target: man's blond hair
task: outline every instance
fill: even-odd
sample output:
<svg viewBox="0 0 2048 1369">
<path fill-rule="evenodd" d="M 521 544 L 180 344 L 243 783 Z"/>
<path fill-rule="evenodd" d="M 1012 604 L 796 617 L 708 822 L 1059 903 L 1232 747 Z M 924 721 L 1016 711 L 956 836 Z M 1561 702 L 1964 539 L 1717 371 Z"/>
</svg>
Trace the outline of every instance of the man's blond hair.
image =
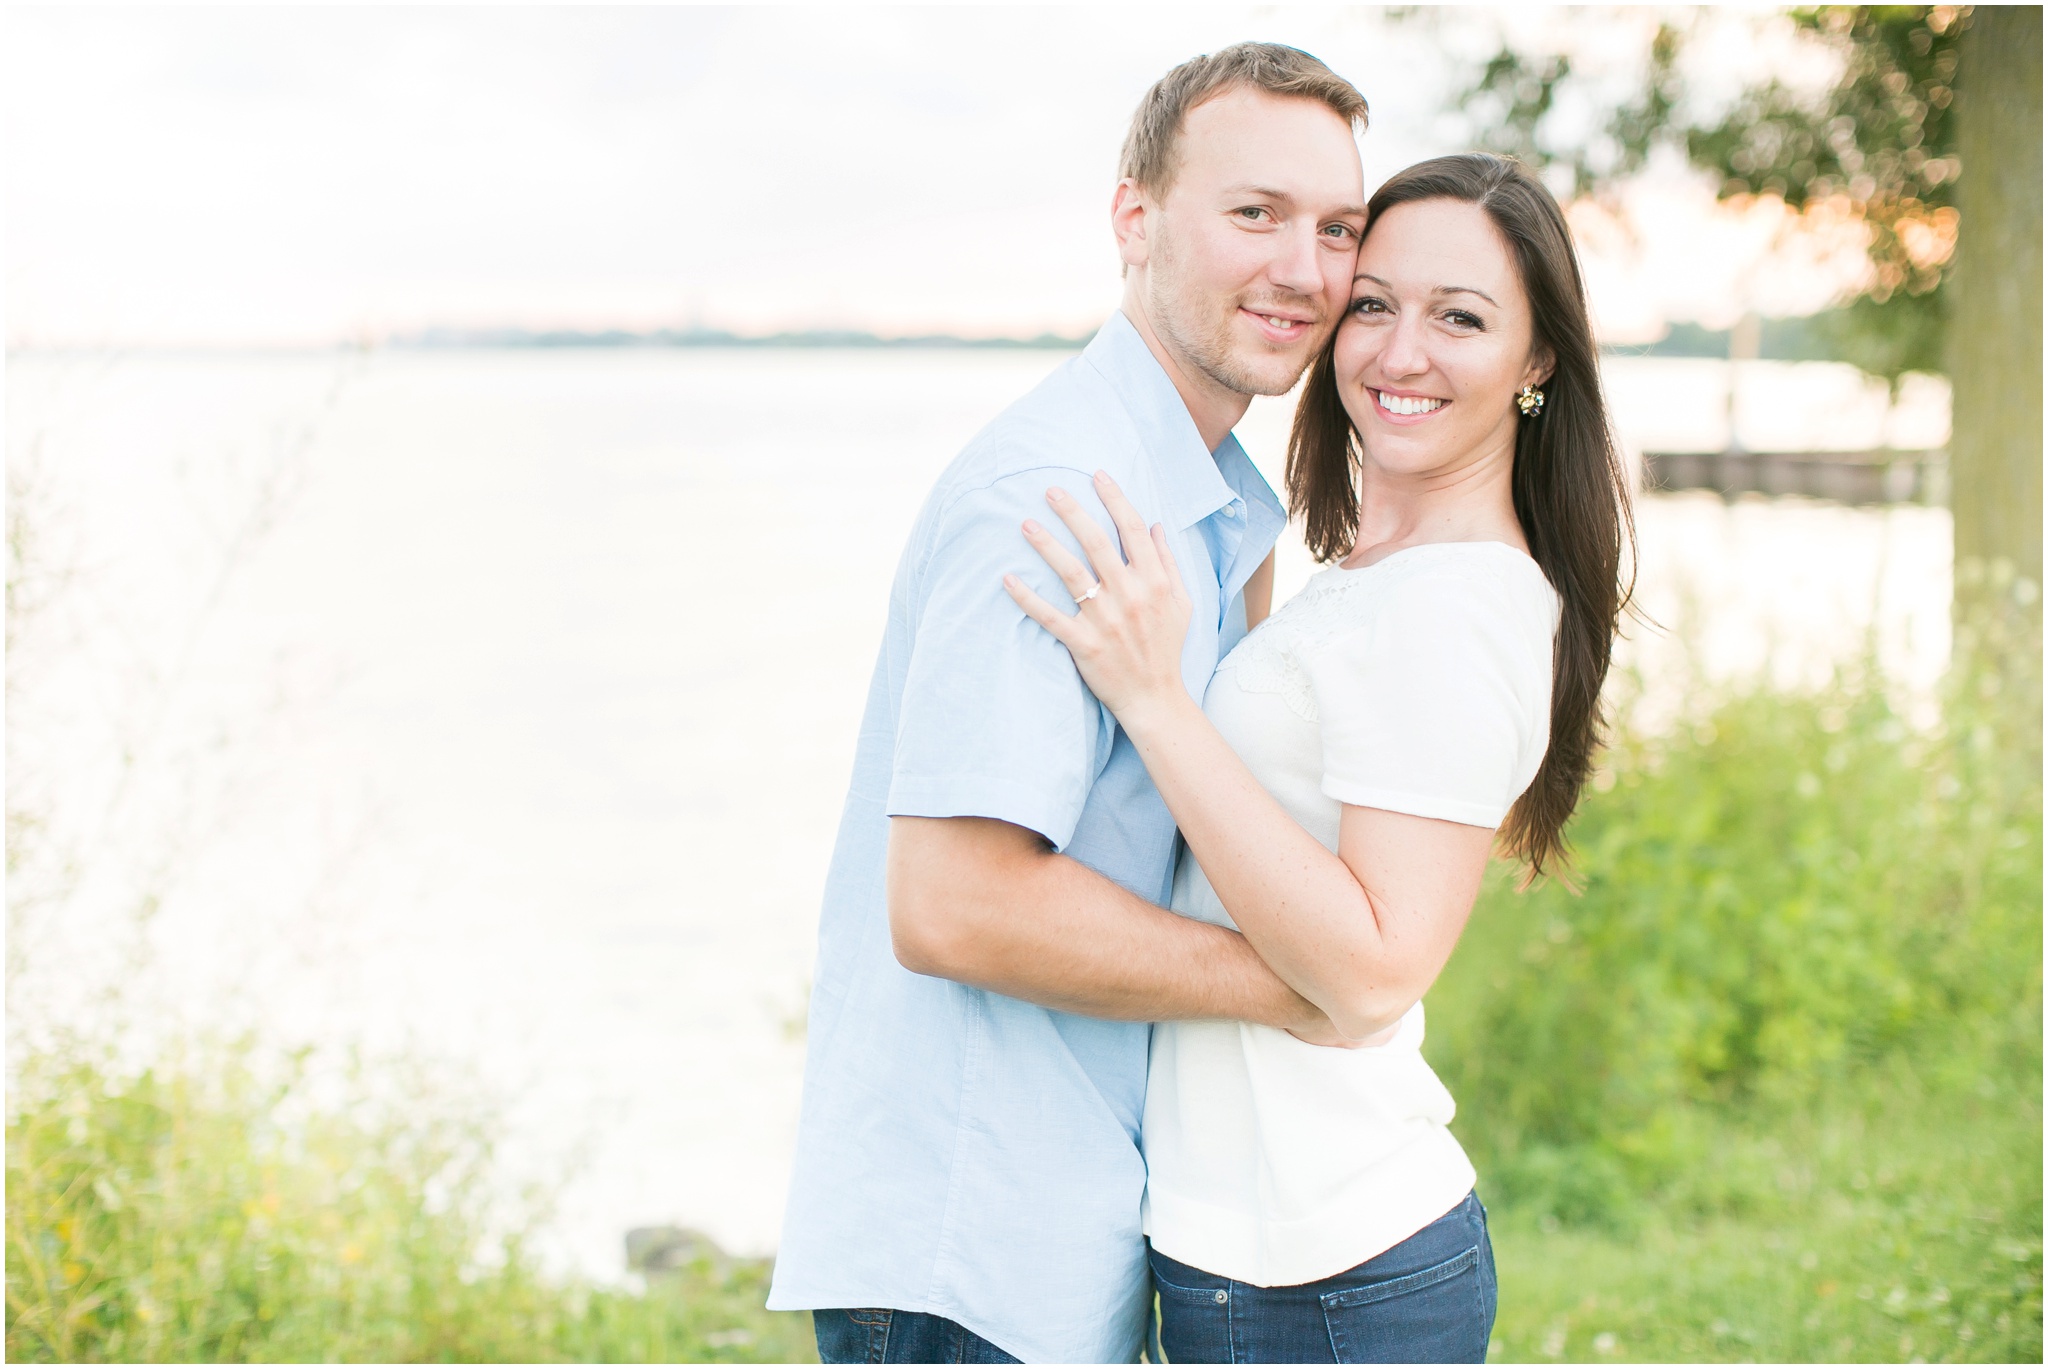
<svg viewBox="0 0 2048 1369">
<path fill-rule="evenodd" d="M 1309 53 L 1280 44 L 1245 42 L 1184 62 L 1166 74 L 1149 90 L 1136 111 L 1121 153 L 1119 175 L 1158 195 L 1169 189 L 1177 172 L 1179 143 L 1187 113 L 1207 100 L 1236 88 L 1252 88 L 1276 96 L 1311 100 L 1323 104 L 1360 132 L 1368 121 L 1367 101 L 1353 86 Z"/>
</svg>

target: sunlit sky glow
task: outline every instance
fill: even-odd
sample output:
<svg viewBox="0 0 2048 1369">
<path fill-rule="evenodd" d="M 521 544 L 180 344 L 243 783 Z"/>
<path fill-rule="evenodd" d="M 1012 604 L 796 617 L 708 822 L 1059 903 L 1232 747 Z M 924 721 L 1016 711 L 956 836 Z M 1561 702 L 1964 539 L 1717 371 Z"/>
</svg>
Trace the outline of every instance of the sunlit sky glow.
<svg viewBox="0 0 2048 1369">
<path fill-rule="evenodd" d="M 806 326 L 981 335 L 1087 330 L 1116 304 L 1118 284 L 1106 210 L 1125 121 L 1144 88 L 1175 61 L 1246 37 L 1286 41 L 1315 52 L 1366 91 L 1374 116 L 1363 146 L 1369 186 L 1404 164 L 1466 143 L 1446 96 L 1507 25 L 1567 30 L 1591 55 L 1635 52 L 1649 13 L 1447 11 L 1393 22 L 1370 10 L 1322 8 L 652 8 L 10 9 L 5 20 L 6 330 L 10 346 L 300 344 L 387 337 L 429 327 L 723 327 L 749 334 Z M 1648 340 L 1673 318 L 1724 325 L 1745 307 L 1781 315 L 1820 308 L 1856 269 L 1854 241 L 1773 249 L 1779 215 L 1717 210 L 1705 185 L 1671 167 L 1632 198 L 1628 228 L 1578 215 L 1601 329 L 1612 340 Z M 1754 51 L 1725 69 L 1757 70 Z"/>
</svg>

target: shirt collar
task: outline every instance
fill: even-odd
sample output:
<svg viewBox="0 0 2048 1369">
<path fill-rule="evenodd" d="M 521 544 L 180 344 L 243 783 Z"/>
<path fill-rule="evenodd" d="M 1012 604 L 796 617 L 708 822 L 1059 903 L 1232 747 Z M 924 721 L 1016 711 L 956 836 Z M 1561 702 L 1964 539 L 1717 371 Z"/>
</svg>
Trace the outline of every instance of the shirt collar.
<svg viewBox="0 0 2048 1369">
<path fill-rule="evenodd" d="M 1285 506 L 1232 433 L 1216 451 L 1214 460 L 1221 476 L 1244 502 L 1238 511 L 1244 518 L 1247 541 L 1259 547 L 1261 556 L 1276 542 L 1288 521 Z"/>
<path fill-rule="evenodd" d="M 1245 491 L 1247 502 L 1259 502 L 1253 491 L 1262 492 L 1277 510 L 1277 502 L 1232 436 L 1212 456 L 1176 388 L 1131 321 L 1120 310 L 1111 315 L 1085 349 L 1082 358 L 1103 376 L 1133 419 L 1158 476 L 1165 503 L 1158 520 L 1176 531 L 1183 531 L 1238 499 L 1244 475 L 1249 474 L 1253 488 Z M 1225 464 L 1236 479 L 1226 479 Z"/>
</svg>

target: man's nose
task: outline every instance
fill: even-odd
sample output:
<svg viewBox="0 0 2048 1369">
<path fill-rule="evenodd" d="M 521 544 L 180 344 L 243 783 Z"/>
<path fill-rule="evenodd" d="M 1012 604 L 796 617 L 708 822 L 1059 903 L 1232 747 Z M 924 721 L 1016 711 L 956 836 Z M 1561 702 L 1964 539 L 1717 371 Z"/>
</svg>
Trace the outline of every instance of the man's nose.
<svg viewBox="0 0 2048 1369">
<path fill-rule="evenodd" d="M 1321 249 L 1316 224 L 1294 225 L 1281 236 L 1281 249 L 1269 268 L 1269 278 L 1275 287 L 1295 294 L 1312 297 L 1320 296 L 1326 287 L 1318 254 Z"/>
</svg>

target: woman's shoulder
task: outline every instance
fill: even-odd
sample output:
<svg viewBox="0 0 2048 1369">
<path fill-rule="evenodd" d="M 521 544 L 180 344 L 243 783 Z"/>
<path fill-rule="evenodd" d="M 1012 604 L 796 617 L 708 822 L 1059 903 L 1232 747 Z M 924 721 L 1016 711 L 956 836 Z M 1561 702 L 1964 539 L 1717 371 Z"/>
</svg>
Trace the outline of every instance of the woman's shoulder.
<svg viewBox="0 0 2048 1369">
<path fill-rule="evenodd" d="M 1539 565 L 1525 552 L 1504 542 L 1436 542 L 1405 548 L 1368 565 L 1352 568 L 1333 566 L 1313 577 L 1300 596 L 1304 609 L 1319 605 L 1318 617 L 1343 620 L 1358 627 L 1385 617 L 1420 617 L 1448 627 L 1450 619 L 1537 618 L 1554 626 L 1558 599 Z"/>
<path fill-rule="evenodd" d="M 1402 711 L 1421 719 L 1442 710 L 1468 710 L 1478 698 L 1509 702 L 1512 710 L 1548 694 L 1554 642 L 1560 603 L 1535 560 L 1507 543 L 1432 543 L 1402 551 L 1353 573 L 1357 587 L 1344 596 L 1349 601 L 1299 653 L 1320 696 L 1400 698 Z"/>
<path fill-rule="evenodd" d="M 1295 659 L 1318 691 L 1351 692 L 1381 680 L 1448 681 L 1478 673 L 1513 680 L 1515 693 L 1547 689 L 1560 603 L 1536 563 L 1518 548 L 1499 543 L 1438 543 L 1409 548 L 1362 568 L 1333 568 L 1314 578 L 1277 618 L 1290 619 L 1273 646 Z"/>
</svg>

